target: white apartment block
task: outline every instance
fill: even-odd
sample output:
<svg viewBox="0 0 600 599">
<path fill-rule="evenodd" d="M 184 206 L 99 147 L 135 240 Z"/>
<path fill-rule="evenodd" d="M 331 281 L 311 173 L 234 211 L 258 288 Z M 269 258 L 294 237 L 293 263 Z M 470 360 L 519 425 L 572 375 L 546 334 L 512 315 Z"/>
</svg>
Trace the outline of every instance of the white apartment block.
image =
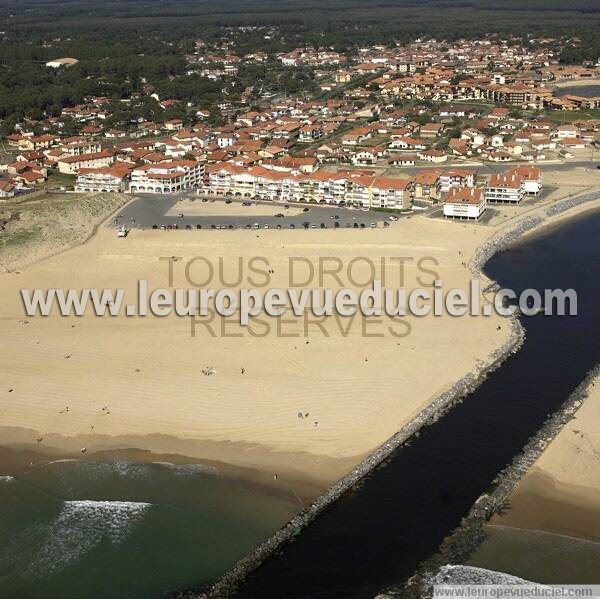
<svg viewBox="0 0 600 599">
<path fill-rule="evenodd" d="M 78 173 L 75 188 L 75 192 L 125 192 L 128 186 L 130 169 L 124 165 L 115 165 L 110 167 L 91 169 L 80 169 Z"/>
<path fill-rule="evenodd" d="M 491 177 L 486 188 L 486 201 L 494 203 L 519 203 L 522 199 L 524 195 L 524 191 L 521 184 L 521 178 L 514 173 L 496 174 Z"/>
<path fill-rule="evenodd" d="M 542 190 L 542 176 L 541 171 L 538 167 L 528 166 L 520 166 L 506 172 L 506 173 L 493 175 L 490 179 L 486 188 L 486 199 L 488 202 L 509 203 L 518 203 L 523 199 L 524 195 L 536 195 Z"/>
<path fill-rule="evenodd" d="M 407 180 L 385 177 L 374 177 L 360 172 L 344 171 L 333 173 L 321 171 L 313 173 L 294 173 L 270 169 L 260 166 L 245 168 L 228 163 L 223 163 L 209 168 L 204 184 L 198 189 L 198 193 L 213 195 L 224 195 L 289 202 L 311 202 L 336 205 L 348 204 L 363 207 L 402 209 L 410 208 L 412 184 Z"/>
<path fill-rule="evenodd" d="M 173 193 L 201 185 L 204 172 L 204 164 L 191 160 L 174 160 L 153 165 L 149 164 L 136 168 L 132 171 L 129 191 L 133 193 Z"/>
<path fill-rule="evenodd" d="M 451 188 L 445 201 L 443 207 L 443 213 L 445 218 L 456 218 L 463 219 L 478 220 L 486 210 L 486 197 L 481 188 L 471 187 L 465 187 L 463 188 Z"/>
</svg>

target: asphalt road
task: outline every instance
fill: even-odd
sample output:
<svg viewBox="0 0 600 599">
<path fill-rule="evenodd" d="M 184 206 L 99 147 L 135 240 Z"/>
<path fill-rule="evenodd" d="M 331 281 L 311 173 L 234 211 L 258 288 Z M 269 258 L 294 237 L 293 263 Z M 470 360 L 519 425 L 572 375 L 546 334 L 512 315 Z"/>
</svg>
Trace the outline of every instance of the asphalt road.
<svg viewBox="0 0 600 599">
<path fill-rule="evenodd" d="M 499 172 L 504 172 L 509 169 L 519 166 L 527 165 L 530 163 L 518 162 L 493 163 L 489 162 L 475 164 L 465 160 L 464 164 L 460 163 L 449 163 L 433 164 L 425 166 L 418 166 L 394 167 L 394 170 L 410 173 L 416 173 L 423 170 L 440 169 L 446 170 L 463 168 L 476 170 L 482 175 Z M 600 166 L 600 162 L 596 161 L 593 162 L 589 161 L 549 162 L 539 162 L 531 163 L 532 166 L 537 166 L 543 171 L 555 171 L 592 170 Z"/>
<path fill-rule="evenodd" d="M 392 224 L 389 213 L 378 212 L 318 205 L 288 204 L 292 208 L 308 208 L 308 211 L 293 215 L 286 214 L 285 204 L 277 202 L 259 202 L 272 208 L 272 215 L 257 214 L 253 212 L 254 205 L 243 207 L 248 211 L 248 215 L 239 214 L 242 200 L 233 200 L 228 205 L 223 198 L 214 201 L 222 206 L 221 214 L 185 216 L 185 207 L 181 208 L 182 217 L 165 215 L 180 199 L 193 198 L 196 204 L 203 205 L 202 198 L 191 193 L 165 196 L 147 194 L 138 196 L 134 201 L 122 209 L 114 218 L 112 224 L 117 227 L 124 225 L 130 229 L 146 229 L 178 226 L 178 229 L 192 228 L 211 229 L 244 229 L 275 229 L 280 227 L 284 229 L 304 229 L 304 223 L 308 222 L 310 228 L 336 228 L 335 223 L 339 223 L 339 228 L 370 228 L 372 223 L 380 227 L 385 223 Z M 398 213 L 397 218 L 407 218 L 411 215 Z M 228 215 L 228 210 L 234 213 L 233 206 L 236 213 Z M 276 217 L 275 214 L 283 214 L 283 217 Z"/>
</svg>

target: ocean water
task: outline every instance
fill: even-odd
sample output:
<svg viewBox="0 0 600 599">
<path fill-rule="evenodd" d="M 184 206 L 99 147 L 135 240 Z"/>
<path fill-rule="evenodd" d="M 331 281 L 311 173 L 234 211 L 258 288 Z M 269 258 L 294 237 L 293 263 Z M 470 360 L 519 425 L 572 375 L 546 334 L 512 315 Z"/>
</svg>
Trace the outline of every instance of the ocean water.
<svg viewBox="0 0 600 599">
<path fill-rule="evenodd" d="M 264 490 L 220 475 L 216 470 L 199 465 L 139 464 L 126 462 L 104 463 L 74 460 L 60 460 L 21 469 L 10 474 L 0 473 L 0 598 L 11 598 L 143 598 L 162 597 L 179 589 L 196 588 L 214 579 L 292 516 L 300 508 L 294 501 L 274 496 Z"/>
<path fill-rule="evenodd" d="M 595 85 L 577 86 L 569 87 L 565 87 L 557 89 L 556 93 L 559 97 L 566 95 L 573 95 L 587 97 L 591 97 L 600 96 L 600 85 Z"/>
<path fill-rule="evenodd" d="M 494 526 L 486 528 L 486 540 L 471 557 L 467 565 L 485 568 L 503 572 L 538 582 L 549 584 L 599 584 L 598 572 L 600 561 L 600 543 L 568 536 L 537 531 Z"/>
</svg>

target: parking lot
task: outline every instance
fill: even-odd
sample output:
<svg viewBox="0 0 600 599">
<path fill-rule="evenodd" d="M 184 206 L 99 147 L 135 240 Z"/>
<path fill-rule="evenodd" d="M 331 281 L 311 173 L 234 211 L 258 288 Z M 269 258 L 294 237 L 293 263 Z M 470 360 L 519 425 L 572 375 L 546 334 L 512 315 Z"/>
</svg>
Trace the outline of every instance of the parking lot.
<svg viewBox="0 0 600 599">
<path fill-rule="evenodd" d="M 355 228 L 359 229 L 390 226 L 397 219 L 402 218 L 402 214 L 394 215 L 386 213 L 312 204 L 308 205 L 295 203 L 286 204 L 278 202 L 258 202 L 247 200 L 215 198 L 207 198 L 188 193 L 168 196 L 156 195 L 140 195 L 117 214 L 113 220 L 113 226 L 135 229 L 193 229 L 197 230 L 266 229 L 312 229 Z"/>
</svg>

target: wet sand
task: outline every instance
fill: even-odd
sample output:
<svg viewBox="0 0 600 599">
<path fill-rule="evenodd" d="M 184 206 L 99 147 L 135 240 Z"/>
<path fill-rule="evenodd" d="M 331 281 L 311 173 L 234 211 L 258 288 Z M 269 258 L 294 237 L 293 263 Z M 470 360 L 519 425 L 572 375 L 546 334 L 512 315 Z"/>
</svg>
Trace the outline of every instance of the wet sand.
<svg viewBox="0 0 600 599">
<path fill-rule="evenodd" d="M 505 513 L 492 517 L 490 525 L 542 531 L 586 539 L 600 542 L 600 379 L 596 379 L 587 398 L 577 412 L 575 418 L 563 428 L 512 493 L 509 506 Z"/>
</svg>

